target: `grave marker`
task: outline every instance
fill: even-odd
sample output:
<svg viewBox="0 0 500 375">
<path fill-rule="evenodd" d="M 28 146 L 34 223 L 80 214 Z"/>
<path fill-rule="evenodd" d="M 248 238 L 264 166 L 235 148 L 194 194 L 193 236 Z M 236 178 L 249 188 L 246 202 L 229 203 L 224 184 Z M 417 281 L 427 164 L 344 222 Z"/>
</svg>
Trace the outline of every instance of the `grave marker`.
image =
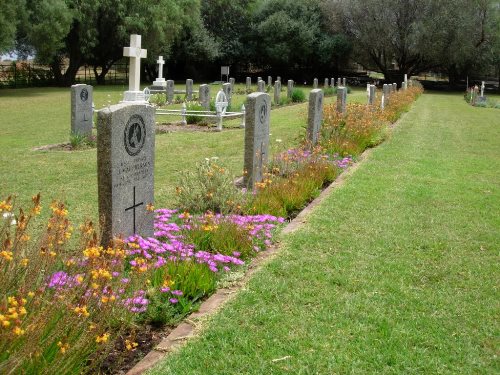
<svg viewBox="0 0 500 375">
<path fill-rule="evenodd" d="M 345 113 L 346 109 L 347 95 L 347 88 L 345 87 L 338 87 L 337 90 L 337 111 L 341 113 Z"/>
<path fill-rule="evenodd" d="M 332 77 L 330 81 L 331 83 L 331 87 L 334 88 L 335 86 L 335 79 L 333 78 Z"/>
<path fill-rule="evenodd" d="M 175 89 L 173 80 L 167 80 L 166 83 L 166 90 L 167 102 L 172 103 L 173 103 L 174 99 L 174 91 Z"/>
<path fill-rule="evenodd" d="M 280 105 L 281 84 L 281 82 L 279 81 L 275 81 L 274 88 L 274 101 L 275 105 Z"/>
<path fill-rule="evenodd" d="M 222 87 L 222 89 L 224 93 L 228 104 L 227 104 L 229 108 L 231 106 L 232 92 L 232 87 L 230 83 L 224 83 Z"/>
<path fill-rule="evenodd" d="M 251 90 L 251 77 L 246 77 L 246 90 Z"/>
<path fill-rule="evenodd" d="M 230 85 L 231 83 L 231 92 L 234 92 L 235 80 L 236 79 L 232 77 L 229 80 Z"/>
<path fill-rule="evenodd" d="M 252 191 L 256 182 L 262 181 L 265 167 L 268 159 L 270 114 L 271 108 L 271 100 L 269 95 L 265 93 L 253 93 L 247 96 L 246 106 L 245 135 L 244 172 L 243 184 Z"/>
<path fill-rule="evenodd" d="M 141 35 L 132 34 L 130 38 L 130 47 L 123 47 L 123 56 L 130 58 L 129 69 L 129 90 L 124 92 L 124 102 L 144 101 L 144 93 L 140 89 L 140 76 L 141 68 L 140 59 L 147 57 L 147 49 L 141 49 Z"/>
<path fill-rule="evenodd" d="M 163 67 L 165 63 L 164 59 L 163 61 L 163 56 L 159 56 L 158 61 L 157 59 L 158 69 L 158 76 L 154 82 L 153 81 L 153 86 L 156 87 L 165 88 L 166 86 L 166 82 L 164 78 L 163 77 Z"/>
<path fill-rule="evenodd" d="M 313 89 L 309 95 L 308 123 L 307 132 L 307 139 L 313 146 L 317 143 L 319 138 L 319 134 L 321 127 L 323 115 L 323 105 L 324 97 L 322 89 Z"/>
<path fill-rule="evenodd" d="M 341 85 L 341 78 L 338 78 L 337 81 L 337 87 L 340 87 Z"/>
<path fill-rule="evenodd" d="M 98 111 L 97 142 L 98 190 L 99 216 L 102 222 L 102 242 L 105 247 L 114 236 L 120 236 L 127 237 L 134 234 L 138 234 L 142 236 L 152 236 L 154 232 L 154 214 L 150 208 L 154 202 L 154 176 L 155 110 L 151 105 L 123 103 Z"/>
<path fill-rule="evenodd" d="M 342 80 L 342 85 L 343 87 L 347 87 L 347 82 L 345 76 Z"/>
<path fill-rule="evenodd" d="M 313 89 L 317 89 L 318 87 L 318 78 L 314 78 L 313 83 Z"/>
<path fill-rule="evenodd" d="M 192 100 L 193 88 L 193 80 L 191 79 L 187 79 L 186 82 L 186 99 L 187 101 L 191 101 Z"/>
<path fill-rule="evenodd" d="M 92 106 L 93 100 L 93 87 L 85 84 L 71 85 L 71 135 L 76 136 L 85 136 L 87 137 L 92 135 L 93 119 L 93 110 Z"/>
<path fill-rule="evenodd" d="M 207 84 L 201 84 L 199 88 L 199 99 L 201 106 L 205 109 L 203 110 L 209 111 L 210 109 L 210 86 Z"/>
<path fill-rule="evenodd" d="M 329 86 L 329 79 L 327 78 L 325 78 L 324 83 L 324 87 L 326 90 Z"/>
<path fill-rule="evenodd" d="M 374 85 L 369 85 L 369 89 L 368 94 L 369 92 L 368 99 L 368 104 L 370 105 L 374 105 L 375 103 L 376 90 L 376 86 Z"/>
<path fill-rule="evenodd" d="M 287 98 L 291 99 L 293 90 L 294 82 L 293 80 L 288 80 L 287 85 Z"/>
<path fill-rule="evenodd" d="M 397 92 L 397 84 L 395 83 L 392 84 L 393 88 L 393 92 Z"/>
<path fill-rule="evenodd" d="M 258 91 L 263 93 L 266 92 L 265 83 L 261 78 L 259 81 L 258 79 Z"/>
<path fill-rule="evenodd" d="M 270 86 L 272 85 L 272 76 L 268 76 L 267 79 L 267 85 Z"/>
</svg>

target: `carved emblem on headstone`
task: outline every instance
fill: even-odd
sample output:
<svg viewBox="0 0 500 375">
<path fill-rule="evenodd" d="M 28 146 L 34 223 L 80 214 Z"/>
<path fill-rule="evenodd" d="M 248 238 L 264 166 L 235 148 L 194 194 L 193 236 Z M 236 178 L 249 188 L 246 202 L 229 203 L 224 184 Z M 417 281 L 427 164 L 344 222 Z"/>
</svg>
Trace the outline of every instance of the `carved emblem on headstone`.
<svg viewBox="0 0 500 375">
<path fill-rule="evenodd" d="M 88 97 L 88 90 L 84 88 L 84 89 L 81 90 L 80 94 L 80 98 L 83 102 L 87 101 Z"/>
<path fill-rule="evenodd" d="M 267 116 L 267 103 L 264 102 L 260 109 L 260 112 L 259 119 L 262 124 L 264 124 Z"/>
<path fill-rule="evenodd" d="M 125 148 L 127 152 L 130 156 L 134 156 L 138 154 L 141 150 L 144 144 L 146 136 L 146 130 L 144 121 L 142 117 L 138 115 L 134 115 L 130 117 L 130 118 L 125 127 L 124 134 L 124 142 Z"/>
</svg>

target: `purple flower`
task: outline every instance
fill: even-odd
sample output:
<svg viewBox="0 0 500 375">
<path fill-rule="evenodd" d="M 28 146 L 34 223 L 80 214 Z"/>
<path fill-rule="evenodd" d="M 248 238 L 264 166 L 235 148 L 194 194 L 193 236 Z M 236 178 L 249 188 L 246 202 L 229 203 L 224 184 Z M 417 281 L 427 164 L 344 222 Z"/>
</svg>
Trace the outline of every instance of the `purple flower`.
<svg viewBox="0 0 500 375">
<path fill-rule="evenodd" d="M 170 298 L 169 301 L 170 303 L 174 304 L 178 303 L 178 299 L 174 298 Z"/>
<path fill-rule="evenodd" d="M 172 294 L 173 295 L 178 296 L 182 296 L 183 294 L 184 293 L 180 290 L 175 290 L 171 292 Z"/>
</svg>

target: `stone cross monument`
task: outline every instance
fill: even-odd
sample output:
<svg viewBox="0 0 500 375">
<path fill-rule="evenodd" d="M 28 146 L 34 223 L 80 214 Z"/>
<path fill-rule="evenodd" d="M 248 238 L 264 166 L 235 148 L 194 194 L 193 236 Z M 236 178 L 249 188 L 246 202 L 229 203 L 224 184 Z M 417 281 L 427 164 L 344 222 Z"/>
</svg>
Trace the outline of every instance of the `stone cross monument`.
<svg viewBox="0 0 500 375">
<path fill-rule="evenodd" d="M 141 65 L 140 60 L 147 57 L 147 49 L 141 49 L 141 36 L 136 34 L 132 34 L 130 40 L 130 47 L 124 47 L 123 51 L 123 55 L 130 58 L 129 73 L 129 90 L 124 92 L 124 102 L 144 102 L 144 95 L 142 91 L 140 91 L 140 79 Z"/>
</svg>

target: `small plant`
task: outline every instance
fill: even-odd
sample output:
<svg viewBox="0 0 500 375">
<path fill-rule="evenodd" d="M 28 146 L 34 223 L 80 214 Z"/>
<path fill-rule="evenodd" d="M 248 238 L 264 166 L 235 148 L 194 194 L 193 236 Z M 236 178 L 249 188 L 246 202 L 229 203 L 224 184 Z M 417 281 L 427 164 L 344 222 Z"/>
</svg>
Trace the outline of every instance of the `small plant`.
<svg viewBox="0 0 500 375">
<path fill-rule="evenodd" d="M 202 106 L 198 103 L 194 101 L 190 102 L 186 102 L 186 108 L 189 112 L 189 110 L 194 111 L 202 111 L 204 110 Z M 186 117 L 186 122 L 189 124 L 195 124 L 203 122 L 204 118 L 200 116 L 190 115 L 188 114 Z"/>
<path fill-rule="evenodd" d="M 164 106 L 167 102 L 167 98 L 165 93 L 157 93 L 150 96 L 149 103 L 154 104 L 159 107 Z"/>
<path fill-rule="evenodd" d="M 96 137 L 95 135 L 91 135 L 89 136 L 77 134 L 74 134 L 70 136 L 70 144 L 72 149 L 81 149 L 92 148 L 96 147 Z"/>
<path fill-rule="evenodd" d="M 332 96 L 332 95 L 336 94 L 336 89 L 332 87 L 327 87 L 329 88 L 323 89 L 323 91 L 325 96 Z"/>
<path fill-rule="evenodd" d="M 194 171 L 187 171 L 182 174 L 176 192 L 176 205 L 182 209 L 191 213 L 204 213 L 208 211 L 219 213 L 227 213 L 237 211 L 241 206 L 242 196 L 239 190 L 235 187 L 233 175 L 215 158 L 208 159 L 198 163 Z"/>
<path fill-rule="evenodd" d="M 306 99 L 306 97 L 304 91 L 300 89 L 296 88 L 295 87 L 292 91 L 291 96 L 291 101 L 295 103 L 300 103 L 305 101 Z"/>
</svg>

